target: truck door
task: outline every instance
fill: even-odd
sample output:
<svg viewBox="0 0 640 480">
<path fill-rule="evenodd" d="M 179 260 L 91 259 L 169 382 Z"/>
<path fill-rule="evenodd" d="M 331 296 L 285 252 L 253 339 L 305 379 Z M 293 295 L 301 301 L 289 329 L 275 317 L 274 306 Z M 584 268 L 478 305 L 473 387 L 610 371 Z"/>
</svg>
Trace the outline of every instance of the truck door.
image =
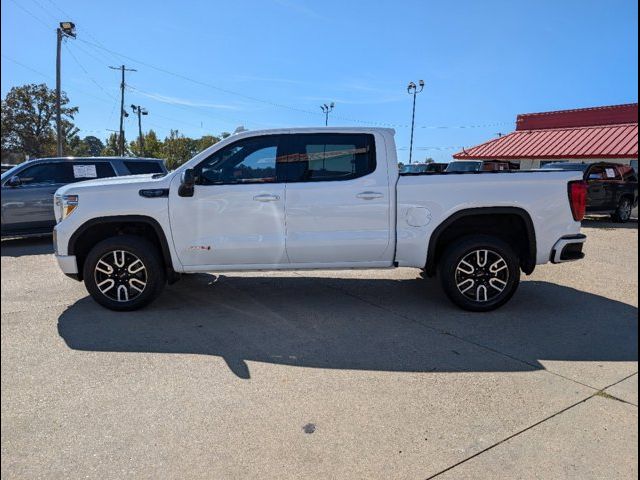
<svg viewBox="0 0 640 480">
<path fill-rule="evenodd" d="M 615 210 L 618 206 L 619 201 L 622 195 L 624 188 L 624 183 L 618 167 L 614 165 L 604 167 L 605 180 L 604 183 L 606 209 L 611 210 Z"/>
<path fill-rule="evenodd" d="M 178 195 L 180 177 L 176 176 L 170 189 L 169 208 L 172 236 L 177 255 L 183 265 L 203 268 L 221 266 L 275 265 L 286 263 L 284 211 L 285 197 L 285 183 L 279 172 L 280 138 L 278 134 L 240 139 L 221 148 L 195 167 L 196 183 L 193 197 L 182 197 Z"/>
<path fill-rule="evenodd" d="M 595 165 L 590 168 L 587 173 L 588 193 L 588 198 L 587 211 L 594 212 L 605 210 L 607 209 L 607 193 L 605 187 L 605 173 L 603 167 L 599 165 Z"/>
<path fill-rule="evenodd" d="M 286 251 L 291 264 L 351 264 L 355 265 L 370 262 L 385 262 L 390 265 L 393 260 L 390 210 L 392 203 L 384 145 L 384 140 L 376 134 L 311 133 L 289 135 L 287 140 L 292 142 L 291 147 L 292 153 L 287 160 L 286 225 Z"/>
</svg>

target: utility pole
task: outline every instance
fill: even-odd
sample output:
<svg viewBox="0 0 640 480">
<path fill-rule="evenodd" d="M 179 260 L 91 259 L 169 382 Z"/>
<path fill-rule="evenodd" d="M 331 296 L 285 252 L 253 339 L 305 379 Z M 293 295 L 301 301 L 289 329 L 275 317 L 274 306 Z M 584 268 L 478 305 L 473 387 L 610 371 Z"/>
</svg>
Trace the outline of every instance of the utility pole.
<svg viewBox="0 0 640 480">
<path fill-rule="evenodd" d="M 331 102 L 329 105 L 325 104 L 321 105 L 320 107 L 323 112 L 324 112 L 325 116 L 325 126 L 328 126 L 328 119 L 329 113 L 333 110 L 335 106 L 335 102 Z"/>
<path fill-rule="evenodd" d="M 138 118 L 139 136 L 139 145 L 141 156 L 145 157 L 144 156 L 144 139 L 142 131 L 141 120 L 141 115 L 148 115 L 148 111 L 140 106 L 132 105 L 131 106 L 133 112 L 137 114 Z"/>
<path fill-rule="evenodd" d="M 124 117 L 128 117 L 128 113 L 125 111 L 124 106 L 125 78 L 125 71 L 134 72 L 138 70 L 127 68 L 124 64 L 119 67 L 108 66 L 110 69 L 117 70 L 121 70 L 121 107 L 120 112 L 119 135 L 118 144 L 119 152 L 119 156 L 124 156 L 125 149 L 124 126 Z"/>
<path fill-rule="evenodd" d="M 75 27 L 74 23 L 70 22 L 60 22 L 59 26 L 56 30 L 57 42 L 56 67 L 56 123 L 57 145 L 57 156 L 61 157 L 63 153 L 62 122 L 61 113 L 61 47 L 63 38 L 67 37 L 76 38 Z"/>
<path fill-rule="evenodd" d="M 423 80 L 419 80 L 419 90 L 415 83 L 411 82 L 408 84 L 407 91 L 410 95 L 413 95 L 413 104 L 412 117 L 411 132 L 410 147 L 409 164 L 413 163 L 412 162 L 412 151 L 413 145 L 414 127 L 415 115 L 416 95 L 422 91 L 425 84 Z"/>
</svg>

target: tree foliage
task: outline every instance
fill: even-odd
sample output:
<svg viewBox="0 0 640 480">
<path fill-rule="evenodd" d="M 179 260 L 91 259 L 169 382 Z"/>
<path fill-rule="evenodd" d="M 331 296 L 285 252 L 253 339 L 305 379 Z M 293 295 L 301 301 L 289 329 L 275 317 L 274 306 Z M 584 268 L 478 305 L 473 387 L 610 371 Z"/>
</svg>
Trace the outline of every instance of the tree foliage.
<svg viewBox="0 0 640 480">
<path fill-rule="evenodd" d="M 2 101 L 1 110 L 1 153 L 19 153 L 32 157 L 52 156 L 56 154 L 56 130 L 55 126 L 56 94 L 54 90 L 50 89 L 44 84 L 30 84 L 17 87 L 13 87 Z M 78 107 L 69 107 L 69 100 L 64 92 L 61 96 L 62 129 L 64 141 L 68 145 L 77 134 L 77 130 L 73 124 L 74 115 L 78 112 Z"/>
<path fill-rule="evenodd" d="M 38 158 L 56 155 L 56 134 L 55 115 L 56 93 L 44 84 L 30 84 L 12 88 L 2 101 L 1 132 L 1 146 L 3 158 L 7 155 Z M 173 169 L 185 162 L 201 151 L 229 136 L 229 132 L 222 132 L 219 136 L 205 135 L 199 138 L 190 138 L 174 129 L 161 141 L 154 130 L 149 130 L 144 136 L 144 149 L 141 149 L 138 139 L 125 145 L 125 155 L 152 157 L 165 159 L 168 168 Z M 61 96 L 62 129 L 63 149 L 66 156 L 118 156 L 118 133 L 111 133 L 104 142 L 94 136 L 79 137 L 79 129 L 73 124 L 74 116 L 78 111 L 78 107 L 69 106 L 69 100 L 64 92 Z"/>
</svg>

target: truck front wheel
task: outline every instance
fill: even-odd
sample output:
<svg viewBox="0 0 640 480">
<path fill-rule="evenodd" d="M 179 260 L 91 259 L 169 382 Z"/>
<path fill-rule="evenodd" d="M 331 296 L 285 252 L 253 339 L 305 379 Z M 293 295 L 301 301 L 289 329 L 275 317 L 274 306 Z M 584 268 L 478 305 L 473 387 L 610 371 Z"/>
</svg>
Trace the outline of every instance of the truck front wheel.
<svg viewBox="0 0 640 480">
<path fill-rule="evenodd" d="M 132 235 L 123 235 L 105 239 L 92 248 L 84 262 L 83 273 L 86 288 L 95 301 L 103 306 L 112 310 L 123 311 L 135 310 L 144 307 L 157 297 L 164 287 L 166 280 L 165 273 L 157 249 L 144 238 Z"/>
<path fill-rule="evenodd" d="M 438 272 L 443 289 L 452 302 L 466 310 L 480 312 L 494 310 L 505 304 L 513 295 L 517 289 L 520 279 L 520 269 L 518 256 L 514 252 L 510 245 L 498 238 L 486 235 L 474 235 L 464 237 L 456 241 L 446 249 L 439 265 Z"/>
</svg>

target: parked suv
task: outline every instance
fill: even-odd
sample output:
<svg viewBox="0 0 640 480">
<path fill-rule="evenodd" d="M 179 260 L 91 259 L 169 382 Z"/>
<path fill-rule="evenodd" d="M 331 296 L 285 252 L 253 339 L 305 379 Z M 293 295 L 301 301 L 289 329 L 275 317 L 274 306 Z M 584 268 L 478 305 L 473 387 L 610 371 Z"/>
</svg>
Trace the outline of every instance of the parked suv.
<svg viewBox="0 0 640 480">
<path fill-rule="evenodd" d="M 28 161 L 18 165 L 3 173 L 1 177 L 1 236 L 18 236 L 51 233 L 56 222 L 54 212 L 54 192 L 63 185 L 86 180 L 129 175 L 146 174 L 167 174 L 163 160 L 147 158 L 103 157 L 91 157 L 89 158 L 47 158 Z"/>
<path fill-rule="evenodd" d="M 622 223 L 626 222 L 630 219 L 632 211 L 638 204 L 638 177 L 634 170 L 631 166 L 605 162 L 594 163 L 590 164 L 582 163 L 559 162 L 545 165 L 541 170 L 570 170 L 583 172 L 584 178 L 588 185 L 587 198 L 587 213 L 600 213 L 611 214 L 613 220 Z"/>
</svg>

